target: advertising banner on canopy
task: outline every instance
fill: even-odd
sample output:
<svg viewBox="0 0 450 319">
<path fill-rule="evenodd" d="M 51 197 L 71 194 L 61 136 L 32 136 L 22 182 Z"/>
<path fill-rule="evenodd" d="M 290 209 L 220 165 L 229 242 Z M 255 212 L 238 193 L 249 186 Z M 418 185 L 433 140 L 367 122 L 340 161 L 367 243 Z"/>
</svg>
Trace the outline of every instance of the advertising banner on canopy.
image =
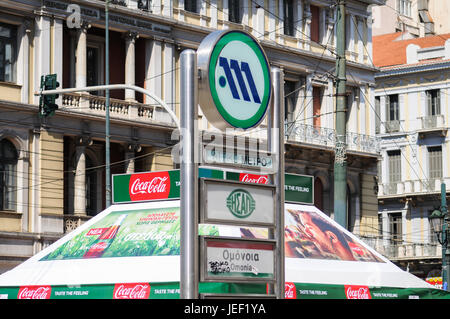
<svg viewBox="0 0 450 319">
<path fill-rule="evenodd" d="M 128 210 L 112 212 L 99 221 L 56 249 L 40 260 L 78 259 L 95 258 L 122 257 L 145 256 L 170 256 L 179 254 L 179 234 L 180 228 L 179 217 L 179 207 L 168 207 L 164 208 L 133 210 Z"/>
</svg>

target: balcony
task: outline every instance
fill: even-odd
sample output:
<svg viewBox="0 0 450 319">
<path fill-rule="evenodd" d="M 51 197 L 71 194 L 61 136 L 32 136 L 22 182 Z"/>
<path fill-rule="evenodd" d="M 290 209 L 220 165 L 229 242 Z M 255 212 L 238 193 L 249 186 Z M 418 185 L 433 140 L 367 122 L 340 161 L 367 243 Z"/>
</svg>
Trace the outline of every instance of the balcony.
<svg viewBox="0 0 450 319">
<path fill-rule="evenodd" d="M 432 193 L 437 193 L 441 191 L 441 179 L 431 179 L 427 180 L 426 179 L 422 180 L 409 180 L 397 182 L 385 183 L 379 183 L 379 190 L 378 197 L 391 197 L 413 195 L 422 195 Z M 450 178 L 444 178 L 446 185 L 449 185 L 450 181 Z M 447 187 L 447 191 L 450 191 L 449 187 Z"/>
<path fill-rule="evenodd" d="M 169 115 L 158 104 L 146 104 L 110 98 L 109 112 L 112 119 L 117 119 L 151 123 L 169 125 L 174 125 Z M 93 115 L 105 116 L 106 112 L 106 97 L 80 93 L 67 93 L 62 95 L 62 103 L 59 109 L 63 111 L 67 111 Z"/>
<path fill-rule="evenodd" d="M 336 132 L 334 129 L 303 124 L 300 123 L 293 126 L 287 125 L 285 130 L 286 134 L 286 141 L 298 142 L 327 147 L 331 149 L 335 148 Z M 380 151 L 380 140 L 378 137 L 348 132 L 346 140 L 347 144 L 347 151 L 351 151 L 364 153 L 372 155 L 378 155 Z"/>
<path fill-rule="evenodd" d="M 91 218 L 91 216 L 70 215 L 69 215 L 64 214 L 63 218 L 64 222 L 63 227 L 64 227 L 63 232 L 65 234 L 69 233 L 77 228 L 83 224 Z"/>
<path fill-rule="evenodd" d="M 445 119 L 444 115 L 439 114 L 441 115 L 435 115 L 420 117 L 421 128 L 418 130 L 419 138 L 424 138 L 425 136 L 432 135 L 446 136 L 447 130 Z"/>
<path fill-rule="evenodd" d="M 393 120 L 391 121 L 387 121 L 384 123 L 385 127 L 386 134 L 387 133 L 392 133 L 399 132 L 400 130 L 400 121 L 398 120 Z"/>
<path fill-rule="evenodd" d="M 404 243 L 381 238 L 382 237 L 360 237 L 364 242 L 381 254 L 390 260 L 394 261 L 418 259 L 438 259 L 442 258 L 442 249 L 440 245 L 435 243 Z"/>
</svg>

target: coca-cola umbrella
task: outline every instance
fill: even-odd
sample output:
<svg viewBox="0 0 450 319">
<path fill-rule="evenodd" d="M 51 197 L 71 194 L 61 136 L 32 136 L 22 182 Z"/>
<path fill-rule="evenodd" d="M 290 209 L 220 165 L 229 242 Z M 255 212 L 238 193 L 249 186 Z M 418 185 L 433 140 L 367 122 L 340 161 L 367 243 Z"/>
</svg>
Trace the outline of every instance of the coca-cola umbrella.
<svg viewBox="0 0 450 319">
<path fill-rule="evenodd" d="M 180 258 L 180 243 L 179 200 L 158 201 L 113 205 L 12 270 L 0 275 L 0 298 L 179 298 Z M 285 204 L 286 243 L 285 247 L 286 261 L 286 298 L 435 298 L 448 297 L 447 293 L 402 270 L 337 224 L 314 206 L 294 204 Z M 200 284 L 200 293 L 247 293 L 266 294 L 266 284 L 248 283 L 213 282 Z M 209 225 L 201 225 L 199 233 L 204 235 L 261 238 L 267 238 L 267 229 Z M 260 261 L 261 256 L 228 251 L 226 257 L 234 271 L 243 273 L 250 278 L 265 276 L 263 268 L 249 267 L 237 263 L 238 258 L 248 263 Z M 215 265 L 216 270 L 224 267 Z"/>
</svg>

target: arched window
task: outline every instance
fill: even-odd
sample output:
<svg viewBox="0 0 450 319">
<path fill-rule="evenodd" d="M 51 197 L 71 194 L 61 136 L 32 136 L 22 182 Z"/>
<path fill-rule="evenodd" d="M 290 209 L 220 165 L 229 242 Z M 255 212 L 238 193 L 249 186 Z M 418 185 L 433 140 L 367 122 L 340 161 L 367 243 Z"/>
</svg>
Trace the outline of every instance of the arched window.
<svg viewBox="0 0 450 319">
<path fill-rule="evenodd" d="M 17 165 L 18 157 L 17 151 L 14 145 L 7 139 L 0 140 L 0 210 L 16 210 L 16 181 L 17 177 L 16 170 Z"/>
<path fill-rule="evenodd" d="M 323 185 L 321 180 L 319 177 L 315 177 L 314 180 L 314 205 L 319 209 L 322 211 L 323 211 Z"/>
</svg>

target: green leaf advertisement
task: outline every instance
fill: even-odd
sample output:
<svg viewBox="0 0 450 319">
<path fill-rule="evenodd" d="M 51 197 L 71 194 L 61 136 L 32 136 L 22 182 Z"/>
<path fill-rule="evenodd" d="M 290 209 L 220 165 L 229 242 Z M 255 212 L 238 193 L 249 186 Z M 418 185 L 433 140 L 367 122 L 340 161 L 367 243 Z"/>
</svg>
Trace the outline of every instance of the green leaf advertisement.
<svg viewBox="0 0 450 319">
<path fill-rule="evenodd" d="M 147 256 L 174 256 L 180 254 L 180 211 L 179 207 L 121 211 L 112 212 L 87 229 L 70 240 L 40 260 L 80 259 L 93 258 L 120 257 Z M 218 230 L 213 226 L 205 226 L 199 231 L 209 235 L 218 235 Z"/>
</svg>

